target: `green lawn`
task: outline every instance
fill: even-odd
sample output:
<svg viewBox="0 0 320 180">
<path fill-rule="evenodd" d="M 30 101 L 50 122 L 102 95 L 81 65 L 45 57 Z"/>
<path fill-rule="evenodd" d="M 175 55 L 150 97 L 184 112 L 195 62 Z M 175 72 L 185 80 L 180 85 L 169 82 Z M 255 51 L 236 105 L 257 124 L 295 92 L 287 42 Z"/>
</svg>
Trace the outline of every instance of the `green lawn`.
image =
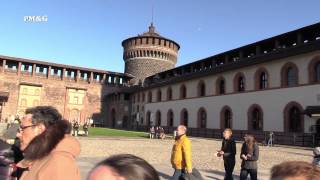
<svg viewBox="0 0 320 180">
<path fill-rule="evenodd" d="M 89 128 L 89 136 L 101 136 L 118 137 L 143 137 L 145 138 L 149 136 L 144 132 L 128 131 L 124 130 L 120 130 L 108 128 L 103 128 L 97 127 L 95 128 Z"/>
</svg>

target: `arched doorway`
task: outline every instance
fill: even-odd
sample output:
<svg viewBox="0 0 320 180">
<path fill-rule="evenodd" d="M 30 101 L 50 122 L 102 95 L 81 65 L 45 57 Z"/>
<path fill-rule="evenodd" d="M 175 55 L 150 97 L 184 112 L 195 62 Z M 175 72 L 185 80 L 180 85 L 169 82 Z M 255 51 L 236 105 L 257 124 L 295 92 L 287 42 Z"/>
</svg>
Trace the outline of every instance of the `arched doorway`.
<svg viewBox="0 0 320 180">
<path fill-rule="evenodd" d="M 156 124 L 155 122 L 156 126 L 161 126 L 161 112 L 159 111 L 157 111 L 156 116 Z"/>
<path fill-rule="evenodd" d="M 232 111 L 230 107 L 228 106 L 224 106 L 221 111 L 220 114 L 220 127 L 222 130 L 228 128 L 232 128 Z"/>
<path fill-rule="evenodd" d="M 320 120 L 319 118 L 316 122 L 316 133 L 319 137 L 320 135 Z"/>
<path fill-rule="evenodd" d="M 150 127 L 151 125 L 151 113 L 149 110 L 146 114 L 146 123 L 147 127 Z"/>
<path fill-rule="evenodd" d="M 111 127 L 113 127 L 114 128 L 116 124 L 116 114 L 115 109 L 112 109 L 111 112 Z"/>
<path fill-rule="evenodd" d="M 187 128 L 188 126 L 188 111 L 185 109 L 184 108 L 181 112 L 180 116 L 181 114 L 181 117 L 180 124 L 185 125 Z"/>
<path fill-rule="evenodd" d="M 258 105 L 256 104 L 252 104 L 254 105 L 251 105 L 248 111 L 248 130 L 258 131 L 262 131 L 263 129 L 263 112 L 262 108 Z"/>
<path fill-rule="evenodd" d="M 129 127 L 128 124 L 128 117 L 126 116 L 124 116 L 122 122 L 122 127 L 124 128 L 128 128 Z"/>
<path fill-rule="evenodd" d="M 2 112 L 3 106 L 3 102 L 0 101 L 0 122 L 2 119 Z"/>
<path fill-rule="evenodd" d="M 287 104 L 284 109 L 284 128 L 285 132 L 299 133 L 303 132 L 304 128 L 304 120 L 303 107 L 297 102 L 291 102 Z"/>
</svg>

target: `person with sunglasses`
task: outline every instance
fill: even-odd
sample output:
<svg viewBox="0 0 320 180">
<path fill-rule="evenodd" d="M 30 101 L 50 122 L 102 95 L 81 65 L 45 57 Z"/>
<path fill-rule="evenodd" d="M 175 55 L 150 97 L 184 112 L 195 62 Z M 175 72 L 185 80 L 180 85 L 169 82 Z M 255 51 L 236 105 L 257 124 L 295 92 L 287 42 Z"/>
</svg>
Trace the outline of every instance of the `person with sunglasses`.
<svg viewBox="0 0 320 180">
<path fill-rule="evenodd" d="M 74 158 L 80 154 L 80 145 L 79 141 L 70 135 L 71 130 L 71 126 L 68 121 L 62 119 L 62 117 L 58 110 L 50 106 L 37 106 L 26 110 L 25 115 L 21 120 L 21 124 L 17 136 L 20 141 L 20 149 L 23 151 L 24 159 L 17 164 L 18 167 L 25 169 L 25 170 L 19 180 L 38 180 L 42 179 L 51 180 L 49 179 L 61 180 L 68 179 L 77 180 L 81 180 L 80 171 Z"/>
</svg>

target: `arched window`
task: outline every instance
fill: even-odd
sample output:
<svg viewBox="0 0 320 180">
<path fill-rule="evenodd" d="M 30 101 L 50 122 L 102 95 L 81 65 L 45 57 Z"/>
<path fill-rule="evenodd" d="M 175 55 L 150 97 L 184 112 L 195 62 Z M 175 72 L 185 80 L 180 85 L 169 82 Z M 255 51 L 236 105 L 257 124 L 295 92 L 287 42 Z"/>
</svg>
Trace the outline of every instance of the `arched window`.
<svg viewBox="0 0 320 180">
<path fill-rule="evenodd" d="M 204 81 L 200 81 L 198 84 L 198 97 L 202 97 L 206 95 L 206 89 Z"/>
<path fill-rule="evenodd" d="M 266 73 L 264 72 L 263 71 L 260 75 L 260 83 L 259 88 L 262 89 L 266 89 L 268 86 L 267 82 L 268 84 L 268 77 Z"/>
<path fill-rule="evenodd" d="M 28 89 L 27 88 L 23 88 L 22 93 L 23 94 L 28 94 Z"/>
<path fill-rule="evenodd" d="M 221 129 L 232 128 L 232 112 L 230 107 L 228 106 L 224 106 L 221 111 L 220 114 L 220 127 Z"/>
<path fill-rule="evenodd" d="M 297 73 L 293 68 L 288 68 L 287 75 L 287 83 L 288 87 L 296 86 L 297 84 L 297 76 L 298 78 Z"/>
<path fill-rule="evenodd" d="M 148 102 L 151 103 L 152 101 L 152 92 L 150 90 L 148 93 Z"/>
<path fill-rule="evenodd" d="M 187 90 L 185 85 L 181 85 L 180 90 L 180 99 L 185 99 L 187 94 Z"/>
<path fill-rule="evenodd" d="M 27 99 L 21 99 L 20 106 L 27 106 Z"/>
<path fill-rule="evenodd" d="M 237 73 L 234 78 L 234 91 L 237 92 L 241 92 L 245 91 L 245 78 L 243 74 L 244 73 Z"/>
<path fill-rule="evenodd" d="M 156 126 L 161 126 L 161 112 L 159 111 L 157 111 L 156 116 L 156 124 L 155 122 Z"/>
<path fill-rule="evenodd" d="M 257 70 L 255 74 L 255 86 L 256 90 L 258 90 L 267 89 L 268 87 L 269 82 L 268 81 L 269 77 L 268 79 L 268 73 L 266 69 L 265 68 L 261 68 Z"/>
<path fill-rule="evenodd" d="M 313 58 L 310 62 L 308 66 L 309 76 L 309 82 L 312 83 L 319 83 L 320 81 L 320 56 L 317 56 Z"/>
<path fill-rule="evenodd" d="M 167 126 L 172 127 L 173 127 L 174 121 L 174 115 L 172 110 L 169 110 L 167 114 Z"/>
<path fill-rule="evenodd" d="M 145 102 L 145 93 L 143 93 L 142 96 L 142 102 Z"/>
<path fill-rule="evenodd" d="M 160 102 L 162 98 L 162 94 L 160 88 L 157 92 L 157 102 Z"/>
<path fill-rule="evenodd" d="M 298 85 L 298 69 L 296 65 L 290 62 L 289 62 L 282 67 L 281 72 L 281 82 L 282 87 L 292 87 Z"/>
<path fill-rule="evenodd" d="M 248 115 L 248 126 L 249 130 L 252 130 L 259 131 L 263 130 L 263 113 L 261 107 L 258 105 L 254 104 L 249 108 Z"/>
<path fill-rule="evenodd" d="M 223 77 L 219 77 L 216 82 L 216 91 L 218 95 L 220 95 L 225 94 L 226 90 L 225 89 L 225 79 Z"/>
<path fill-rule="evenodd" d="M 181 112 L 180 116 L 181 116 L 180 124 L 185 125 L 187 128 L 188 124 L 188 111 L 185 109 L 184 108 Z"/>
<path fill-rule="evenodd" d="M 172 91 L 171 87 L 168 87 L 167 92 L 167 100 L 172 100 Z"/>
<path fill-rule="evenodd" d="M 207 116 L 206 112 L 204 108 L 200 108 L 198 112 L 198 128 L 206 128 L 207 126 Z"/>
<path fill-rule="evenodd" d="M 33 106 L 38 106 L 39 104 L 39 100 L 34 100 L 33 102 Z"/>
<path fill-rule="evenodd" d="M 299 103 L 295 102 L 291 102 L 287 104 L 284 110 L 284 130 L 287 132 L 303 132 L 304 126 L 304 120 L 303 109 L 301 105 Z"/>
<path fill-rule="evenodd" d="M 35 89 L 35 93 L 34 94 L 38 96 L 39 94 L 40 96 L 40 90 L 39 89 Z"/>
<path fill-rule="evenodd" d="M 243 77 L 239 77 L 238 82 L 238 91 L 241 92 L 245 90 L 244 78 Z"/>
</svg>

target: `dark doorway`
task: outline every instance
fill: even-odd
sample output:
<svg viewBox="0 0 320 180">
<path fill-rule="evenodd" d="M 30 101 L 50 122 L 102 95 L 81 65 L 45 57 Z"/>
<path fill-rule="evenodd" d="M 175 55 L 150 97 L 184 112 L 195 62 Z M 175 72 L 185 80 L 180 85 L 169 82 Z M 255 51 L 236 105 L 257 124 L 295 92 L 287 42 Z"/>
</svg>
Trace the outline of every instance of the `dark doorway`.
<svg viewBox="0 0 320 180">
<path fill-rule="evenodd" d="M 319 118 L 316 122 L 316 132 L 317 136 L 320 136 L 320 120 Z"/>
<path fill-rule="evenodd" d="M 114 128 L 116 124 L 116 114 L 115 109 L 112 109 L 111 112 L 111 126 Z"/>
<path fill-rule="evenodd" d="M 125 116 L 124 115 L 122 123 L 122 127 L 126 129 L 129 127 L 128 124 L 128 118 L 129 117 Z"/>
<path fill-rule="evenodd" d="M 2 111 L 4 103 L 4 102 L 0 100 L 0 121 L 2 121 Z"/>
<path fill-rule="evenodd" d="M 188 111 L 185 109 L 184 109 L 181 114 L 182 115 L 181 124 L 186 126 L 187 128 L 188 126 Z"/>
</svg>

